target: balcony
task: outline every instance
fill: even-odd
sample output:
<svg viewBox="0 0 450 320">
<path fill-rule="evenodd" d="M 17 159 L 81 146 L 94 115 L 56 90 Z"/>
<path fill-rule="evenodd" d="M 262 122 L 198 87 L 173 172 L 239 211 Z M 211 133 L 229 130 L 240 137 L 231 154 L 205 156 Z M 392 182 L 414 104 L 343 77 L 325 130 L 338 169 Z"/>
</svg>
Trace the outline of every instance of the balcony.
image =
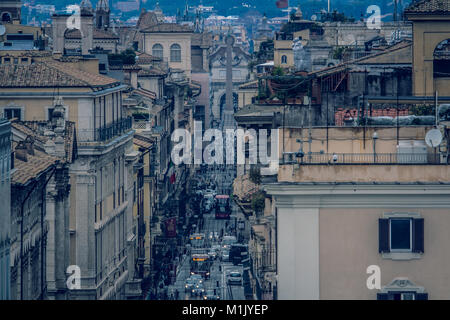
<svg viewBox="0 0 450 320">
<path fill-rule="evenodd" d="M 88 129 L 82 129 L 78 130 L 78 137 L 80 142 L 98 142 L 107 141 L 117 136 L 119 136 L 132 129 L 133 122 L 131 117 L 127 117 L 103 127 L 94 130 Z"/>
</svg>

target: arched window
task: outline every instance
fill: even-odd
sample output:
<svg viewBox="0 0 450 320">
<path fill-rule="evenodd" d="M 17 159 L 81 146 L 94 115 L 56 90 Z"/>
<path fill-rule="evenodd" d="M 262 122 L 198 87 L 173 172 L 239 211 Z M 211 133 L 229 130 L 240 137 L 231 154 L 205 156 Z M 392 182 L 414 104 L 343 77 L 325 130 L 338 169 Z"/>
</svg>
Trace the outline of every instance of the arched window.
<svg viewBox="0 0 450 320">
<path fill-rule="evenodd" d="M 281 63 L 283 64 L 287 64 L 287 56 L 285 55 L 284 54 L 281 58 Z"/>
<path fill-rule="evenodd" d="M 171 62 L 181 62 L 181 49 L 180 45 L 176 44 L 173 44 L 170 48 L 170 52 Z"/>
<path fill-rule="evenodd" d="M 162 45 L 158 44 L 155 44 L 152 48 L 152 55 L 154 56 L 162 59 L 163 57 L 163 49 Z"/>
<path fill-rule="evenodd" d="M 434 78 L 450 78 L 450 39 L 447 39 L 438 44 L 436 48 L 433 55 L 434 61 L 433 60 L 434 70 Z"/>
</svg>

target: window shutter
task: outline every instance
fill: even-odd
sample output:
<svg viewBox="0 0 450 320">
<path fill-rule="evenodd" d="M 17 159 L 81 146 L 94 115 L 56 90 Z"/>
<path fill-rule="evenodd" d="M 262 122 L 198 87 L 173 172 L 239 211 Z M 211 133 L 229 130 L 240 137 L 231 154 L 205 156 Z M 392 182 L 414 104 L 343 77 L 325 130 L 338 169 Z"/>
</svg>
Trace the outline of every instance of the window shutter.
<svg viewBox="0 0 450 320">
<path fill-rule="evenodd" d="M 387 293 L 377 293 L 377 300 L 389 300 L 389 294 Z"/>
<path fill-rule="evenodd" d="M 428 293 L 417 293 L 415 298 L 417 299 L 415 300 L 428 300 Z"/>
<path fill-rule="evenodd" d="M 379 253 L 387 252 L 391 251 L 389 249 L 389 219 L 379 219 Z"/>
<path fill-rule="evenodd" d="M 412 251 L 416 253 L 423 253 L 424 251 L 424 221 L 423 217 L 418 219 L 413 219 L 413 249 Z"/>
</svg>

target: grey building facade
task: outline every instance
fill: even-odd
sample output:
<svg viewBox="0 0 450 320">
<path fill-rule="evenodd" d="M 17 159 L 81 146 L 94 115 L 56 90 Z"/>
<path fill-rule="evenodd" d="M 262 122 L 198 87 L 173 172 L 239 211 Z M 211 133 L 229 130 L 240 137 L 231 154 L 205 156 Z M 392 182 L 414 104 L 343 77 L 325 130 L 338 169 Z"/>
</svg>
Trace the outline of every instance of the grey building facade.
<svg viewBox="0 0 450 320">
<path fill-rule="evenodd" d="M 0 197 L 2 200 L 2 207 L 0 210 L 0 300 L 10 300 L 10 271 L 9 267 L 10 263 L 10 216 L 11 182 L 10 178 L 11 164 L 11 130 L 10 123 L 6 120 L 0 118 Z"/>
</svg>

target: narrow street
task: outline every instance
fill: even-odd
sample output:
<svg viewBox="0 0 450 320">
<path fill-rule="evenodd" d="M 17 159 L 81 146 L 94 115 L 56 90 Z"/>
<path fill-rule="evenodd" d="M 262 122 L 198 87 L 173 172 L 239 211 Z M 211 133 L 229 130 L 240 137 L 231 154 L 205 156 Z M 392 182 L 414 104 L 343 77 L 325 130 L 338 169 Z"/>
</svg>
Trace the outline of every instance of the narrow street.
<svg viewBox="0 0 450 320">
<path fill-rule="evenodd" d="M 245 300 L 243 281 L 240 286 L 237 284 L 229 285 L 227 280 L 228 274 L 232 271 L 239 271 L 242 276 L 243 272 L 243 265 L 235 265 L 231 262 L 224 260 L 219 253 L 213 260 L 210 270 L 210 275 L 208 279 L 203 282 L 205 291 L 212 290 L 215 296 L 219 296 L 221 300 Z M 241 233 L 246 231 L 239 231 L 237 224 L 237 220 L 244 220 L 244 217 L 240 210 L 235 203 L 231 200 L 232 210 L 230 219 L 216 219 L 214 210 L 208 213 L 204 213 L 202 227 L 200 230 L 197 226 L 197 232 L 205 235 L 205 239 L 204 250 L 209 251 L 214 245 L 221 246 L 221 236 L 226 235 L 234 236 L 238 239 L 248 239 L 248 236 Z M 178 291 L 178 300 L 199 300 L 203 299 L 203 295 L 192 295 L 190 290 L 185 290 L 186 281 L 190 276 L 190 253 L 188 252 L 182 259 L 181 263 L 177 270 L 176 283 L 168 287 L 169 297 L 177 298 Z M 234 172 L 232 167 L 226 168 L 210 167 L 206 180 L 212 182 L 216 185 L 217 194 L 230 194 L 234 177 Z M 248 228 L 243 229 L 248 231 Z"/>
</svg>

